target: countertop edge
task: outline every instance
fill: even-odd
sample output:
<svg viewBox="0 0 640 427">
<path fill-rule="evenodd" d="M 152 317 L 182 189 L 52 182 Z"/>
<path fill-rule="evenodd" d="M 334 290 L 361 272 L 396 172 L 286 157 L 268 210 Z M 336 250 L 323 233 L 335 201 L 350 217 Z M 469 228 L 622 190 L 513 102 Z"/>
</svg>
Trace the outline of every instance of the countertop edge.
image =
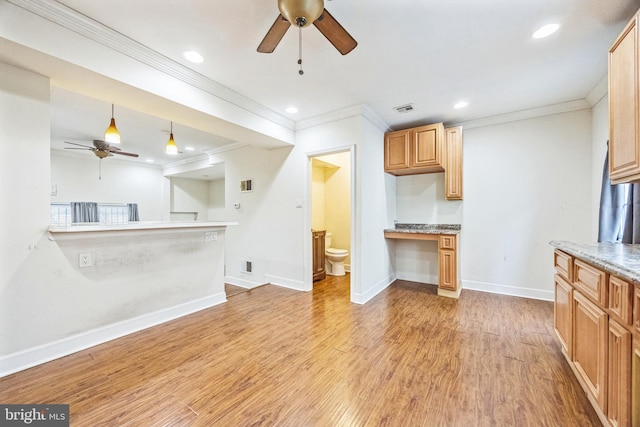
<svg viewBox="0 0 640 427">
<path fill-rule="evenodd" d="M 234 222 L 202 221 L 204 222 L 152 222 L 133 224 L 133 223 L 118 225 L 84 225 L 66 226 L 62 227 L 58 226 L 50 226 L 47 230 L 51 233 L 71 233 L 94 232 L 127 231 L 155 230 L 164 229 L 176 229 L 199 228 L 225 227 L 239 224 Z"/>
<path fill-rule="evenodd" d="M 598 246 L 607 247 L 611 247 L 622 253 L 623 258 L 625 254 L 624 251 L 626 247 L 634 249 L 640 247 L 639 245 L 626 245 L 618 243 L 590 244 L 582 244 L 565 241 L 557 241 L 553 240 L 548 243 L 557 249 L 575 257 L 583 260 L 599 268 L 624 280 L 640 285 L 640 272 L 637 268 L 633 268 L 622 263 L 606 259 L 601 255 L 594 252 Z M 633 260 L 637 262 L 640 260 Z"/>
</svg>

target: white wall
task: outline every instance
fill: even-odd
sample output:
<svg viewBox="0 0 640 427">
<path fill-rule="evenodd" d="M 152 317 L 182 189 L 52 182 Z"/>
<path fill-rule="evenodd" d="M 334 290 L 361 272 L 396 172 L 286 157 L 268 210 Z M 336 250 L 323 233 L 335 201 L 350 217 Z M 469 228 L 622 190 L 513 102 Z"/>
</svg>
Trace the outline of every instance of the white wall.
<svg viewBox="0 0 640 427">
<path fill-rule="evenodd" d="M 163 179 L 161 168 L 110 158 L 101 161 L 88 151 L 84 158 L 77 155 L 68 155 L 58 150 L 51 150 L 51 183 L 57 187 L 57 195 L 51 195 L 51 202 L 68 203 L 74 201 L 89 201 L 101 203 L 138 203 L 141 221 L 158 221 L 162 219 L 162 201 L 163 197 L 162 186 Z M 98 179 L 100 162 L 102 162 L 102 179 Z"/>
<path fill-rule="evenodd" d="M 209 182 L 204 180 L 200 180 L 172 177 L 170 178 L 171 186 L 171 212 L 178 213 L 188 213 L 193 212 L 197 213 L 196 219 L 199 221 L 208 220 L 209 198 Z"/>
<path fill-rule="evenodd" d="M 225 179 L 216 179 L 218 180 L 209 181 L 208 191 L 209 189 L 209 195 L 208 197 L 209 201 L 207 217 L 210 221 L 226 221 L 225 200 Z"/>
<path fill-rule="evenodd" d="M 589 241 L 591 233 L 591 110 L 582 110 L 468 130 L 464 134 L 464 166 L 465 194 L 462 230 L 462 287 L 553 300 L 553 269 L 551 240 Z"/>
<path fill-rule="evenodd" d="M 599 226 L 599 208 L 604 162 L 607 150 L 607 142 L 609 139 L 609 119 L 608 94 L 605 94 L 594 106 L 592 110 L 592 191 L 592 231 L 590 241 L 597 242 Z"/>
</svg>

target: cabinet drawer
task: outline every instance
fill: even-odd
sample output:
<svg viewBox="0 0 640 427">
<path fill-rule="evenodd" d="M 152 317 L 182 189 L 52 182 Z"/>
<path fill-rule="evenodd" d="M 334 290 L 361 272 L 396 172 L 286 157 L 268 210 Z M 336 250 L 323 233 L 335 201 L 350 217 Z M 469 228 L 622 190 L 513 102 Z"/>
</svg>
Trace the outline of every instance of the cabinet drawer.
<svg viewBox="0 0 640 427">
<path fill-rule="evenodd" d="M 608 302 L 608 308 L 610 313 L 624 324 L 632 325 L 632 319 L 633 297 L 634 287 L 627 282 L 612 276 L 609 277 Z"/>
<path fill-rule="evenodd" d="M 554 265 L 557 272 L 567 281 L 572 282 L 573 280 L 572 274 L 573 270 L 573 259 L 570 255 L 558 250 L 554 250 Z"/>
<path fill-rule="evenodd" d="M 454 235 L 442 235 L 440 236 L 439 237 L 439 248 L 442 249 L 456 249 L 456 236 Z"/>
<path fill-rule="evenodd" d="M 574 260 L 573 279 L 574 286 L 583 292 L 583 293 L 599 303 L 602 307 L 606 307 L 606 280 L 607 274 L 600 270 L 587 264 L 578 259 Z"/>
</svg>

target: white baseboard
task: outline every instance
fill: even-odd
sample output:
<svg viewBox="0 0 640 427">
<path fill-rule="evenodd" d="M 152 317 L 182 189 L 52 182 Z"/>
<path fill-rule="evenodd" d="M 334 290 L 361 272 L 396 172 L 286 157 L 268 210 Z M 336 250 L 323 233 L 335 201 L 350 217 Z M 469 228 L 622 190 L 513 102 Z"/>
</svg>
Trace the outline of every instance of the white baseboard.
<svg viewBox="0 0 640 427">
<path fill-rule="evenodd" d="M 396 280 L 395 274 L 391 274 L 384 279 L 375 284 L 372 288 L 363 293 L 352 293 L 352 302 L 358 304 L 364 304 L 370 300 L 385 289 L 392 283 Z"/>
<path fill-rule="evenodd" d="M 300 291 L 304 291 L 304 282 L 302 281 L 294 280 L 265 274 L 265 279 L 271 284 L 291 289 Z"/>
<path fill-rule="evenodd" d="M 0 357 L 0 378 L 50 361 L 109 341 L 184 316 L 226 302 L 226 296 L 224 292 L 174 306 L 102 327 L 49 343 Z"/>
<path fill-rule="evenodd" d="M 536 289 L 496 284 L 483 282 L 462 280 L 463 294 L 466 289 L 513 296 L 548 301 L 554 301 L 554 292 Z"/>
<path fill-rule="evenodd" d="M 240 278 L 231 276 L 225 276 L 225 283 L 227 283 L 236 286 L 242 287 L 248 289 L 252 289 L 261 286 L 262 286 L 266 283 L 256 282 L 255 282 Z"/>
</svg>

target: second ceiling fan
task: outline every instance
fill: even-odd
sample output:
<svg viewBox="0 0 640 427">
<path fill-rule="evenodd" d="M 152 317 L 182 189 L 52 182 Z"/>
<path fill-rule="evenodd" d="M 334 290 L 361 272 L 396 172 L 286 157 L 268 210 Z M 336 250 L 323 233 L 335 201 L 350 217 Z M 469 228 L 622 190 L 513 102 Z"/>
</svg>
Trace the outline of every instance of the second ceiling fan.
<svg viewBox="0 0 640 427">
<path fill-rule="evenodd" d="M 342 55 L 345 55 L 353 50 L 357 45 L 356 41 L 335 19 L 324 7 L 324 0 L 278 0 L 278 6 L 280 13 L 260 44 L 257 50 L 262 53 L 272 53 L 275 49 L 291 25 L 301 28 L 306 27 L 312 24 L 325 36 Z"/>
</svg>

